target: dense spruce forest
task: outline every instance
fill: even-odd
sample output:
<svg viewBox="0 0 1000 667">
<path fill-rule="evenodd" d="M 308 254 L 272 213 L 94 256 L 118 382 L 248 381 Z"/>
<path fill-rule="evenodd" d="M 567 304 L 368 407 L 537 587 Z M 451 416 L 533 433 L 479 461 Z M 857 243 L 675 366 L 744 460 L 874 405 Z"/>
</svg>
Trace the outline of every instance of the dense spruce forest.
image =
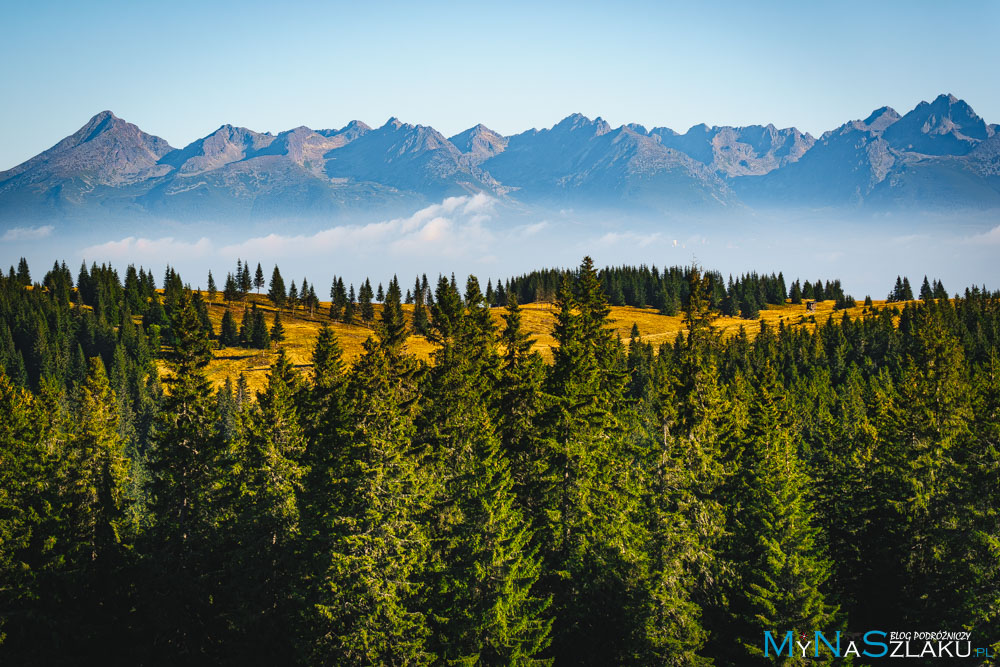
<svg viewBox="0 0 1000 667">
<path fill-rule="evenodd" d="M 33 283 L 26 261 L 0 281 L 0 664 L 609 665 L 765 665 L 763 631 L 971 630 L 974 644 L 1000 646 L 1000 294 L 973 287 L 950 299 L 939 281 L 925 282 L 918 301 L 900 278 L 888 297 L 899 306 L 866 308 L 863 317 L 836 316 L 808 328 L 752 321 L 767 304 L 816 299 L 854 305 L 835 280 L 785 284 L 784 276 L 748 274 L 733 280 L 696 268 L 621 267 L 598 271 L 588 257 L 576 271 L 541 271 L 483 287 L 475 279 L 420 279 L 404 293 L 395 277 L 386 289 L 332 282 L 329 317 L 367 322 L 373 331 L 359 359 L 348 365 L 332 328 L 321 328 L 309 370 L 296 369 L 281 352 L 257 396 L 238 377 L 215 388 L 204 374 L 218 343 L 281 347 L 281 310 L 268 322 L 255 307 L 213 329 L 202 295 L 168 268 L 160 290 L 149 271 L 85 265 L 75 279 L 63 263 Z M 686 332 L 657 348 L 636 335 L 625 345 L 609 331 L 610 303 L 683 313 Z M 290 285 L 242 262 L 222 283 L 227 300 L 267 287 L 273 304 L 319 310 L 315 284 Z M 558 347 L 546 364 L 522 327 L 519 302 L 554 299 Z M 712 325 L 716 316 L 741 313 L 751 331 L 724 338 Z M 403 342 L 416 331 L 437 345 L 429 364 L 407 353 Z M 507 306 L 498 327 L 488 306 Z"/>
</svg>

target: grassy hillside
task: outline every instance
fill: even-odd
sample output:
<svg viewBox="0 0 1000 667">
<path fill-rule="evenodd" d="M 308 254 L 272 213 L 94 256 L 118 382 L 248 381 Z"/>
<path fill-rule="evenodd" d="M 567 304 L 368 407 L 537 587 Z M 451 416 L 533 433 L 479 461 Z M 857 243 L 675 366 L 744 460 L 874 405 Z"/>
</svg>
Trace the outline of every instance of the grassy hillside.
<svg viewBox="0 0 1000 667">
<path fill-rule="evenodd" d="M 361 354 L 363 342 L 373 333 L 370 327 L 332 322 L 326 315 L 330 304 L 326 302 L 312 316 L 300 309 L 292 313 L 282 311 L 282 322 L 287 334 L 283 346 L 294 364 L 305 371 L 311 367 L 311 353 L 320 327 L 325 323 L 333 327 L 349 361 Z M 268 368 L 276 355 L 276 348 L 269 351 L 227 347 L 215 351 L 215 358 L 207 372 L 213 382 L 220 384 L 228 377 L 234 380 L 243 372 L 252 390 L 262 389 Z M 654 308 L 612 307 L 612 316 L 617 334 L 627 343 L 634 323 L 638 326 L 642 339 L 655 344 L 673 341 L 678 332 L 685 331 L 682 315 L 670 316 L 660 315 Z M 536 338 L 534 347 L 548 360 L 556 343 L 551 334 L 555 323 L 555 309 L 552 304 L 539 303 L 522 305 L 523 326 Z M 817 304 L 816 313 L 807 313 L 804 305 L 771 306 L 760 312 L 760 319 L 776 325 L 782 320 L 788 325 L 813 327 L 834 313 L 834 301 L 828 300 Z M 743 326 L 751 337 L 758 333 L 756 322 L 738 318 L 718 317 L 714 325 L 727 336 L 735 335 Z M 245 305 L 241 302 L 226 303 L 218 299 L 209 303 L 209 313 L 217 333 L 224 313 L 228 307 L 239 322 Z M 422 336 L 411 336 L 407 344 L 408 351 L 426 360 L 435 347 Z M 256 301 L 258 309 L 264 310 L 269 327 L 273 317 L 274 308 L 264 296 L 248 295 L 246 306 Z M 493 314 L 499 328 L 503 326 L 504 308 L 493 308 Z M 865 308 L 859 306 L 847 311 L 851 317 L 860 317 Z M 408 319 L 412 316 L 412 306 L 403 305 L 404 313 Z M 376 319 L 380 314 L 380 306 L 376 303 Z M 881 301 L 875 301 L 877 307 L 885 304 Z M 840 317 L 843 311 L 837 311 L 835 316 Z"/>
</svg>

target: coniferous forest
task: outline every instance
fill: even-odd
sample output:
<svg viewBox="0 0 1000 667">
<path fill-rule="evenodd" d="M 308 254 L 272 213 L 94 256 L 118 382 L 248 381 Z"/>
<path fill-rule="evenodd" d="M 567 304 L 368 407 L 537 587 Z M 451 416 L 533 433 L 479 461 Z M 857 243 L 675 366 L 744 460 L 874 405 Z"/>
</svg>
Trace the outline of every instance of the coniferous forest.
<svg viewBox="0 0 1000 667">
<path fill-rule="evenodd" d="M 860 318 L 843 313 L 809 327 L 753 321 L 768 304 L 815 298 L 855 306 L 836 280 L 786 284 L 782 274 L 729 277 L 692 267 L 663 270 L 623 267 L 598 271 L 588 257 L 577 270 L 537 272 L 483 288 L 474 277 L 406 287 L 332 284 L 330 316 L 366 322 L 373 330 L 361 356 L 349 364 L 332 328 L 321 328 L 308 369 L 298 369 L 280 352 L 260 393 L 236 378 L 218 388 L 205 375 L 217 344 L 280 348 L 285 332 L 280 309 L 268 320 L 255 307 L 213 329 L 202 295 L 169 269 L 159 288 L 150 272 L 85 265 L 75 279 L 63 263 L 33 282 L 26 261 L 0 278 L 0 664 L 602 665 L 707 665 L 802 664 L 806 660 L 763 658 L 763 633 L 913 629 L 969 631 L 979 646 L 1000 645 L 1000 294 L 973 287 L 951 299 L 937 280 L 918 290 L 898 279 L 886 307 L 867 307 Z M 683 315 L 685 331 L 657 347 L 635 334 L 626 345 L 609 330 L 610 305 L 625 303 Z M 556 303 L 555 348 L 549 361 L 534 351 L 518 304 L 538 299 Z M 285 285 L 276 267 L 268 291 L 274 304 L 320 310 L 314 284 Z M 242 263 L 223 283 L 227 298 L 265 288 L 264 272 Z M 436 345 L 429 363 L 406 352 L 404 342 L 416 330 Z M 712 325 L 717 316 L 739 314 L 749 320 L 738 336 L 722 336 Z M 505 306 L 500 324 L 489 306 Z"/>
</svg>

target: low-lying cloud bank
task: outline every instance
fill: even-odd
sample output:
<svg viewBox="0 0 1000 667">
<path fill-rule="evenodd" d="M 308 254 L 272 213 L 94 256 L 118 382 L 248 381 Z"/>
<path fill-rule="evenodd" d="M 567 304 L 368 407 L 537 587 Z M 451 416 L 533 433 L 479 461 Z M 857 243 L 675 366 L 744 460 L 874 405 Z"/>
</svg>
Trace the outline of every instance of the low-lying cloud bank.
<svg viewBox="0 0 1000 667">
<path fill-rule="evenodd" d="M 37 227 L 17 227 L 7 230 L 0 239 L 2 242 L 27 241 L 41 239 L 51 236 L 54 228 L 51 224 Z"/>
<path fill-rule="evenodd" d="M 783 272 L 787 280 L 840 278 L 848 292 L 880 298 L 891 288 L 897 274 L 919 281 L 924 275 L 942 279 L 951 292 L 973 283 L 1000 286 L 1000 268 L 995 259 L 1000 239 L 1000 221 L 995 216 L 973 220 L 960 216 L 943 216 L 901 223 L 828 214 L 783 212 L 770 216 L 730 216 L 713 219 L 636 216 L 613 211 L 523 209 L 484 194 L 450 197 L 403 217 L 332 226 L 318 231 L 275 227 L 274 233 L 251 235 L 229 226 L 207 225 L 195 229 L 172 226 L 161 237 L 138 231 L 108 241 L 107 227 L 19 227 L 3 233 L 4 266 L 27 256 L 37 280 L 53 260 L 110 262 L 121 270 L 130 262 L 153 270 L 158 277 L 169 263 L 193 286 L 205 288 L 209 268 L 220 286 L 239 258 L 263 266 L 267 275 L 276 263 L 288 280 L 306 277 L 315 285 L 328 285 L 334 274 L 356 284 L 366 277 L 383 284 L 395 273 L 407 284 L 415 274 L 476 274 L 481 280 L 511 277 L 536 268 L 576 266 L 584 255 L 591 255 L 598 265 L 684 265 L 692 262 L 736 276 L 746 271 Z"/>
<path fill-rule="evenodd" d="M 167 237 L 152 239 L 132 236 L 85 247 L 80 252 L 85 258 L 101 261 L 144 263 L 169 261 L 173 258 L 233 259 L 239 257 L 265 257 L 272 261 L 325 258 L 334 261 L 348 258 L 397 256 L 413 253 L 444 258 L 467 257 L 484 257 L 497 236 L 485 224 L 494 218 L 497 201 L 483 193 L 472 196 L 451 197 L 417 211 L 411 216 L 366 224 L 336 226 L 311 234 L 284 235 L 277 233 L 221 245 L 206 237 L 191 241 Z M 538 224 L 510 231 L 529 236 L 537 231 Z"/>
</svg>

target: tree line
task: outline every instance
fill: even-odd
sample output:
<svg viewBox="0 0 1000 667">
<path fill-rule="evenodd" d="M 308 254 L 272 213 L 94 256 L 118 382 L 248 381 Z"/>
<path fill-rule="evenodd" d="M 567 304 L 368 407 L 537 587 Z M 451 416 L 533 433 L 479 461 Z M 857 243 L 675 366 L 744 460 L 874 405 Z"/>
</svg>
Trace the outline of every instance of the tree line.
<svg viewBox="0 0 1000 667">
<path fill-rule="evenodd" d="M 435 351 L 429 364 L 405 353 L 406 322 L 398 280 L 391 281 L 362 356 L 348 366 L 332 328 L 321 328 L 308 375 L 295 370 L 280 350 L 263 390 L 253 397 L 243 381 L 213 388 L 204 375 L 214 347 L 202 315 L 204 301 L 167 270 L 170 293 L 146 324 L 159 296 L 153 292 L 140 325 L 109 267 L 88 270 L 100 309 L 67 299 L 65 266 L 54 266 L 48 289 L 27 289 L 15 271 L 0 280 L 0 656 L 15 664 L 106 661 L 145 664 L 188 662 L 310 664 L 763 664 L 763 631 L 864 630 L 879 627 L 966 628 L 985 644 L 1000 636 L 1000 445 L 1000 294 L 973 287 L 954 300 L 927 298 L 899 309 L 873 309 L 862 318 L 832 317 L 814 328 L 766 325 L 725 339 L 712 327 L 714 279 L 689 266 L 683 311 L 686 332 L 654 348 L 636 329 L 627 347 L 610 330 L 610 303 L 594 264 L 588 259 L 562 279 L 557 293 L 554 359 L 543 363 L 522 325 L 518 294 L 508 292 L 503 326 L 496 326 L 478 281 L 439 278 L 432 296 L 420 287 Z M 153 362 L 159 340 L 170 372 L 160 376 Z"/>
</svg>

